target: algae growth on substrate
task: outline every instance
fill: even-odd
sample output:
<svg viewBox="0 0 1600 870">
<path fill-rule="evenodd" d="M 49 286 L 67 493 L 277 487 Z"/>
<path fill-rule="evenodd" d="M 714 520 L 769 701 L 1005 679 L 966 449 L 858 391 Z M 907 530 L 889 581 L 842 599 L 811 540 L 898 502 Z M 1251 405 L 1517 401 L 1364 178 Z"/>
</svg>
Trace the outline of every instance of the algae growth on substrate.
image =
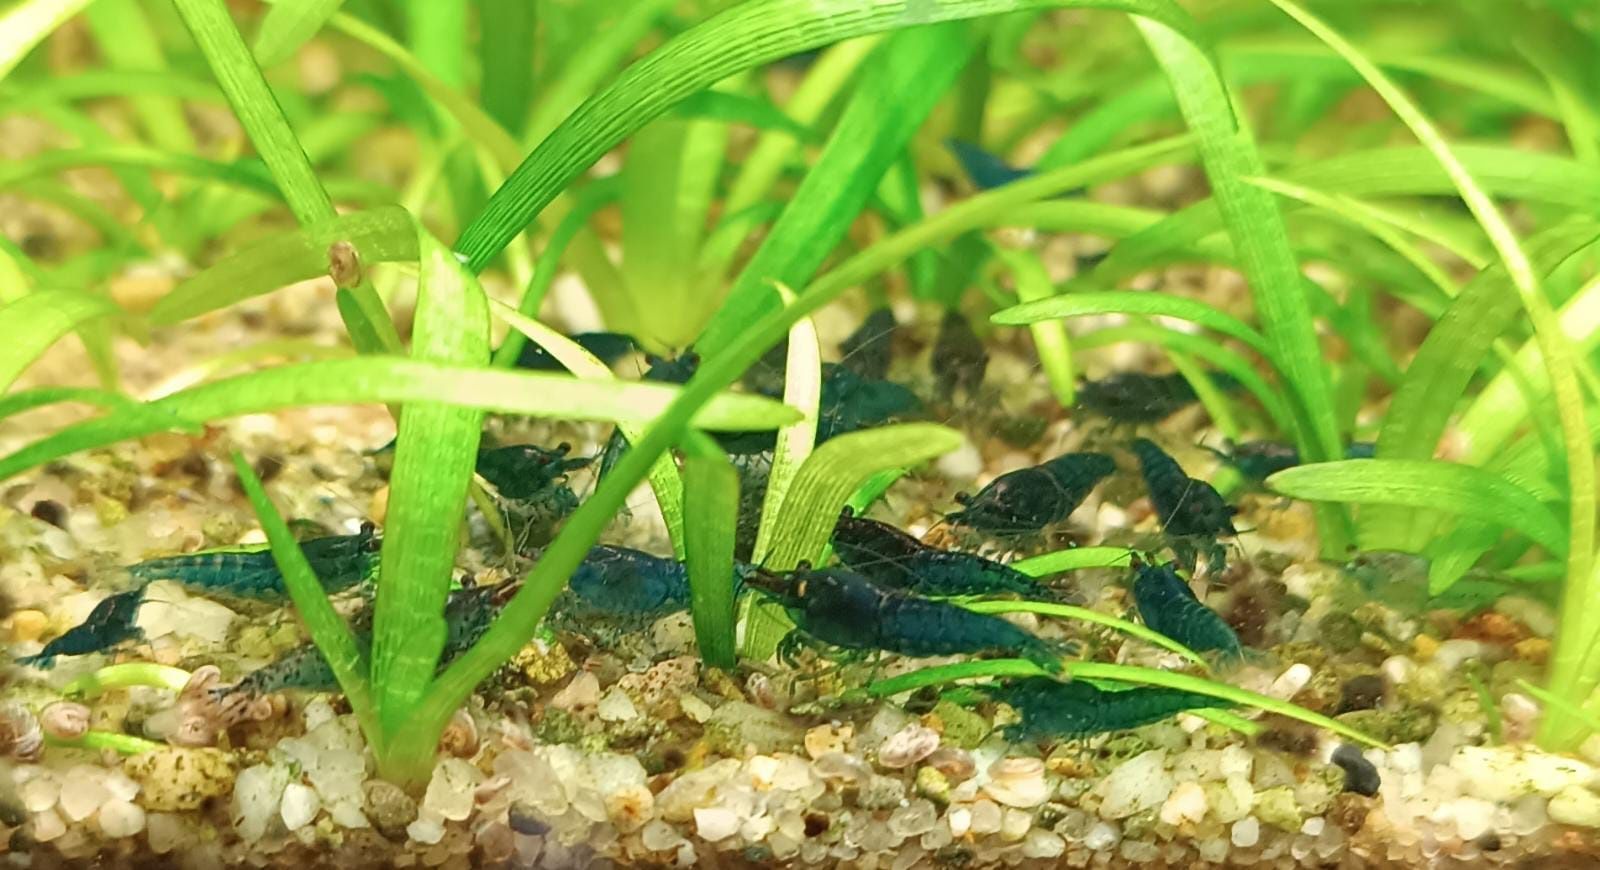
<svg viewBox="0 0 1600 870">
<path fill-rule="evenodd" d="M 1347 3 L 1256 0 L 717 2 L 14 0 L 0 14 L 0 591 L 9 662 L 0 675 L 0 847 L 15 866 L 1483 867 L 1600 865 L 1600 576 L 1595 575 L 1594 348 L 1600 292 L 1600 25 L 1590 4 L 1553 0 Z"/>
</svg>

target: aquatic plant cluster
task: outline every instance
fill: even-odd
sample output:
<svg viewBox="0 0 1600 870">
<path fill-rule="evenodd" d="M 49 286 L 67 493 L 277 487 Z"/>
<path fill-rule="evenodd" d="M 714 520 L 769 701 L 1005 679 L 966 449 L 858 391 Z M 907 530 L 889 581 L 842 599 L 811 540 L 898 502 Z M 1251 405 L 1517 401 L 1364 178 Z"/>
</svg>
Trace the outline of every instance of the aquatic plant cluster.
<svg viewBox="0 0 1600 870">
<path fill-rule="evenodd" d="M 1170 0 L 547 2 L 19 0 L 0 14 L 0 196 L 0 628 L 14 658 L 0 673 L 0 850 L 27 860 L 440 866 L 743 863 L 865 866 L 1402 866 L 1600 859 L 1600 564 L 1597 560 L 1594 339 L 1600 326 L 1600 23 L 1586 6 L 1555 0 L 1403 4 L 1225 0 L 1197 15 Z"/>
</svg>

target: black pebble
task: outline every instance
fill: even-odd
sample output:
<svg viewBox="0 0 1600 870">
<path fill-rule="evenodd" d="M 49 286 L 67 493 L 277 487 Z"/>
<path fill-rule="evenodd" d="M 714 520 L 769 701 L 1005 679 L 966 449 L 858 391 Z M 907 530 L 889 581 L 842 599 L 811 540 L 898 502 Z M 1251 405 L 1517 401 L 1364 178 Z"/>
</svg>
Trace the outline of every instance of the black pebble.
<svg viewBox="0 0 1600 870">
<path fill-rule="evenodd" d="M 508 824 L 511 829 L 517 833 L 529 836 L 543 836 L 551 830 L 550 826 L 533 815 L 532 809 L 520 804 L 514 804 L 509 811 Z"/>
<path fill-rule="evenodd" d="M 1350 744 L 1342 744 L 1333 752 L 1331 760 L 1345 771 L 1345 783 L 1344 790 L 1369 797 L 1377 796 L 1381 782 L 1379 773 L 1373 764 L 1365 759 L 1358 748 Z"/>
<path fill-rule="evenodd" d="M 29 514 L 36 519 L 65 530 L 66 508 L 56 501 L 46 499 L 42 499 L 34 503 Z"/>
<path fill-rule="evenodd" d="M 1343 685 L 1338 714 L 1354 711 L 1376 709 L 1382 700 L 1385 692 L 1385 684 L 1381 675 L 1372 674 L 1353 677 Z"/>
</svg>

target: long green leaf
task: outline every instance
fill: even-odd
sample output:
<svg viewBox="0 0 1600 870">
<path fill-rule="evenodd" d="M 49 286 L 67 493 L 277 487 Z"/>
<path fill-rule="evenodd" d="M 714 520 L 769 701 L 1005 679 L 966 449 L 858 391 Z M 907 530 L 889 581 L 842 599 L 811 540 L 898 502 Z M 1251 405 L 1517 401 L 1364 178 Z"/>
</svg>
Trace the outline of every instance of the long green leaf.
<svg viewBox="0 0 1600 870">
<path fill-rule="evenodd" d="M 706 664 L 729 670 L 736 665 L 735 621 L 734 554 L 740 487 L 737 473 L 713 441 L 686 455 L 683 469 L 685 510 L 688 519 L 685 530 L 685 553 L 691 598 L 691 612 L 700 653 Z"/>
<path fill-rule="evenodd" d="M 1010 567 L 1030 576 L 1044 576 L 1061 572 L 1086 568 L 1100 568 L 1125 567 L 1131 564 L 1134 552 L 1125 548 L 1100 546 L 1075 548 L 1048 553 L 1011 563 Z"/>
<path fill-rule="evenodd" d="M 1063 674 L 1072 678 L 1115 681 L 1135 685 L 1150 685 L 1182 690 L 1230 701 L 1242 706 L 1253 707 L 1310 724 L 1372 747 L 1388 749 L 1387 745 L 1343 723 L 1293 704 L 1226 684 L 1188 674 L 1127 665 L 1063 661 Z M 888 697 L 924 687 L 965 679 L 989 677 L 1016 677 L 1047 676 L 1046 672 L 1033 663 L 1022 659 L 997 659 L 925 668 L 876 682 L 866 688 L 872 697 Z"/>
<path fill-rule="evenodd" d="M 1002 316 L 1022 309 L 1026 314 L 1030 306 L 1046 303 L 1057 297 L 1041 258 L 1028 252 L 1001 250 L 999 255 L 1012 271 L 1019 305 L 991 316 L 993 323 L 1012 324 L 1026 322 L 1032 336 L 1036 352 L 1054 394 L 1062 406 L 1070 408 L 1076 403 L 1075 373 L 1069 336 L 1064 324 L 1045 318 L 1026 321 L 1002 320 Z"/>
<path fill-rule="evenodd" d="M 819 157 L 760 246 L 738 276 L 725 304 L 718 310 L 695 345 L 704 352 L 714 352 L 757 315 L 779 304 L 770 286 L 773 281 L 801 287 L 841 239 L 902 150 L 956 76 L 976 45 L 970 33 L 957 23 L 897 33 L 879 45 L 865 63 L 865 71 Z"/>
<path fill-rule="evenodd" d="M 254 44 L 254 56 L 262 66 L 271 66 L 290 58 L 299 47 L 313 36 L 339 9 L 344 0 L 279 0 L 268 9 L 263 19 Z"/>
<path fill-rule="evenodd" d="M 382 753 L 383 733 L 378 726 L 377 709 L 372 698 L 365 668 L 366 659 L 349 627 L 334 609 L 312 567 L 291 531 L 266 494 L 260 480 L 244 457 L 235 451 L 233 461 L 237 476 L 269 541 L 274 561 L 283 577 L 289 596 L 323 658 L 328 664 L 375 751 Z"/>
<path fill-rule="evenodd" d="M 1021 600 L 1017 601 L 995 600 L 965 602 L 960 606 L 977 613 L 992 614 L 1022 612 L 1062 619 L 1082 621 L 1107 627 L 1175 653 L 1206 670 L 1210 671 L 1210 665 L 1197 653 L 1180 643 L 1143 625 L 1086 608 L 1049 602 Z"/>
<path fill-rule="evenodd" d="M 1532 494 L 1500 476 L 1472 466 L 1429 460 L 1361 459 L 1304 465 L 1279 472 L 1266 479 L 1268 488 L 1280 494 L 1300 499 L 1358 504 L 1373 503 L 1442 510 L 1485 522 L 1512 527 L 1555 553 L 1566 553 L 1568 539 L 1560 521 Z"/>
<path fill-rule="evenodd" d="M 171 74 L 155 33 L 146 15 L 134 0 L 99 0 L 88 7 L 85 17 L 101 55 L 118 76 L 133 72 Z M 179 102 L 152 94 L 139 94 L 132 98 L 133 107 L 154 144 L 164 149 L 187 153 L 195 150 L 195 142 Z"/>
<path fill-rule="evenodd" d="M 682 99 L 732 74 L 776 59 L 849 38 L 906 27 L 1035 8 L 1082 7 L 1116 9 L 1161 20 L 1179 32 L 1194 32 L 1188 17 L 1168 0 L 951 0 L 929 5 L 917 0 L 752 0 L 724 11 L 680 35 L 625 70 L 607 88 L 584 103 L 524 161 L 465 230 L 455 246 L 478 271 L 533 220 L 577 176 L 626 137 Z"/>
<path fill-rule="evenodd" d="M 677 387 L 650 383 L 577 379 L 569 376 L 460 367 L 400 358 L 373 356 L 281 366 L 206 384 L 146 404 L 164 416 L 141 415 L 137 420 L 113 414 L 65 427 L 49 436 L 0 459 L 0 480 L 69 454 L 163 431 L 154 421 L 174 418 L 191 424 L 299 406 L 421 402 L 450 403 L 497 413 L 575 420 L 648 422 L 659 416 L 682 391 Z M 765 397 L 726 393 L 706 404 L 693 421 L 700 428 L 735 431 L 775 428 L 795 420 L 794 410 Z"/>
<path fill-rule="evenodd" d="M 444 611 L 483 420 L 482 409 L 447 403 L 407 402 L 399 419 L 375 609 L 371 672 L 381 724 L 390 735 L 407 726 L 412 709 L 433 678 L 446 638 Z M 449 365 L 482 366 L 488 362 L 489 323 L 486 299 L 474 276 L 429 233 L 418 233 L 420 279 L 412 348 L 412 359 Z M 426 776 L 427 771 L 395 771 L 403 782 Z"/>
<path fill-rule="evenodd" d="M 206 270 L 178 284 L 152 308 L 147 317 L 153 326 L 168 325 L 218 310 L 287 285 L 329 272 L 329 247 L 340 240 L 354 246 L 361 266 L 393 261 L 416 261 L 418 257 L 416 223 L 403 208 L 392 206 L 348 214 L 261 239 L 215 263 Z"/>
<path fill-rule="evenodd" d="M 122 312 L 108 298 L 63 290 L 33 292 L 0 308 L 0 332 L 6 340 L 0 343 L 0 393 L 7 389 L 25 369 L 66 333 L 97 318 L 117 315 Z"/>
<path fill-rule="evenodd" d="M 778 570 L 788 570 L 803 561 L 816 562 L 830 538 L 842 508 L 860 485 L 876 473 L 889 469 L 912 467 L 960 447 L 963 439 L 958 432 L 936 424 L 914 423 L 887 426 L 838 436 L 817 448 L 795 477 L 772 534 L 770 555 L 764 564 Z"/>
<path fill-rule="evenodd" d="M 1203 302 L 1166 293 L 1131 291 L 1094 291 L 1090 292 L 1069 292 L 1005 309 L 992 315 L 991 322 L 1004 325 L 1025 325 L 1053 319 L 1113 313 L 1172 317 L 1188 321 L 1239 340 L 1256 351 L 1269 355 L 1267 341 L 1260 333 L 1243 322 Z"/>
<path fill-rule="evenodd" d="M 785 371 L 784 402 L 803 415 L 801 419 L 779 430 L 762 506 L 760 523 L 750 559 L 756 564 L 764 564 L 773 536 L 781 521 L 780 514 L 786 507 L 786 498 L 797 475 L 814 451 L 817 422 L 822 386 L 820 342 L 813 321 L 807 318 L 797 322 L 790 330 Z M 785 302 L 792 305 L 792 294 L 780 287 L 785 293 Z"/>
</svg>

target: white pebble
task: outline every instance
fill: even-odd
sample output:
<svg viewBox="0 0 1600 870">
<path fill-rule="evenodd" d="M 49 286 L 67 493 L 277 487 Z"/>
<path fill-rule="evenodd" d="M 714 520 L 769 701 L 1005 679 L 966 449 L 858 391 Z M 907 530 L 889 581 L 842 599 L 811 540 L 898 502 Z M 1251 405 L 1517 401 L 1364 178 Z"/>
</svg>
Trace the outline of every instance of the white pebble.
<svg viewBox="0 0 1600 870">
<path fill-rule="evenodd" d="M 595 706 L 600 701 L 600 689 L 598 677 L 589 671 L 581 671 L 564 687 L 552 697 L 551 705 L 568 711 Z"/>
<path fill-rule="evenodd" d="M 703 839 L 709 842 L 714 842 L 727 838 L 738 831 L 741 823 L 739 815 L 731 809 L 720 807 L 710 807 L 708 808 L 696 808 L 693 813 L 697 834 Z"/>
<path fill-rule="evenodd" d="M 1312 668 L 1304 663 L 1295 663 L 1288 668 L 1272 683 L 1267 692 L 1269 696 L 1283 700 L 1288 700 L 1302 690 L 1309 682 L 1313 675 Z"/>
<path fill-rule="evenodd" d="M 321 810 L 321 800 L 314 789 L 298 783 L 290 783 L 283 792 L 280 804 L 280 816 L 287 830 L 292 832 L 310 823 Z"/>
<path fill-rule="evenodd" d="M 972 805 L 972 818 L 969 830 L 976 835 L 994 834 L 1000 831 L 1002 824 L 1002 811 L 996 803 L 988 800 L 979 800 Z"/>
<path fill-rule="evenodd" d="M 289 779 L 288 772 L 285 768 L 262 764 L 247 768 L 239 773 L 235 781 L 233 793 L 233 819 L 236 829 L 245 840 L 251 842 L 258 840 L 265 834 L 273 816 L 278 813 L 280 799 Z"/>
<path fill-rule="evenodd" d="M 598 703 L 596 711 L 598 716 L 602 721 L 613 722 L 622 722 L 631 721 L 639 717 L 638 711 L 631 698 L 619 688 L 614 687 L 603 696 Z"/>
<path fill-rule="evenodd" d="M 137 805 L 121 799 L 113 798 L 101 806 L 97 818 L 101 831 L 109 838 L 124 838 L 136 835 L 144 829 L 146 822 L 146 815 L 143 809 Z"/>
<path fill-rule="evenodd" d="M 666 851 L 676 849 L 683 839 L 672 825 L 660 819 L 655 819 L 646 824 L 640 833 L 641 841 L 645 848 L 654 851 Z"/>
<path fill-rule="evenodd" d="M 1032 816 L 1028 812 L 1013 808 L 1008 808 L 1003 811 L 1001 830 L 1001 838 L 1008 842 L 1017 842 L 1023 839 L 1032 826 Z"/>
<path fill-rule="evenodd" d="M 33 815 L 30 833 L 35 842 L 50 842 L 66 833 L 66 824 L 59 814 L 52 810 L 48 810 Z"/>
<path fill-rule="evenodd" d="M 1600 796 L 1586 788 L 1574 785 L 1563 789 L 1552 797 L 1548 803 L 1547 810 L 1550 819 L 1560 824 L 1589 828 L 1600 828 Z"/>
<path fill-rule="evenodd" d="M 1200 822 L 1207 812 L 1208 802 L 1204 789 L 1197 782 L 1187 781 L 1177 785 L 1162 806 L 1159 817 L 1163 823 L 1176 827 L 1186 822 Z"/>
<path fill-rule="evenodd" d="M 144 818 L 147 829 L 147 840 L 152 851 L 156 854 L 166 854 L 187 844 L 190 838 L 190 829 L 181 815 L 168 813 L 150 813 Z"/>
<path fill-rule="evenodd" d="M 1051 790 L 1045 780 L 1045 768 L 1042 760 L 1037 758 L 1006 758 L 998 761 L 989 768 L 990 781 L 983 786 L 984 793 L 997 802 L 1011 807 L 1026 808 L 1039 806 L 1049 798 Z"/>
<path fill-rule="evenodd" d="M 949 828 L 953 837 L 958 838 L 965 836 L 971 828 L 973 813 L 968 807 L 954 807 L 947 813 L 947 820 Z"/>
<path fill-rule="evenodd" d="M 1021 850 L 1023 857 L 1031 859 L 1046 859 L 1059 857 L 1065 852 L 1066 844 L 1062 837 L 1050 831 L 1042 829 L 1035 829 L 1029 832 L 1023 843 Z"/>
<path fill-rule="evenodd" d="M 878 761 L 880 766 L 891 769 L 901 769 L 917 763 L 928 757 L 940 746 L 940 735 L 931 729 L 914 722 L 896 732 L 884 741 L 879 750 Z"/>
<path fill-rule="evenodd" d="M 68 770 L 62 781 L 58 801 L 60 811 L 69 822 L 78 822 L 94 814 L 104 802 L 111 798 L 111 794 L 104 784 L 104 769 L 89 765 L 77 765 Z"/>
<path fill-rule="evenodd" d="M 1085 835 L 1083 839 L 1083 845 L 1092 851 L 1100 852 L 1110 848 L 1120 840 L 1120 832 L 1117 826 L 1104 821 L 1095 824 Z"/>
<path fill-rule="evenodd" d="M 119 769 L 113 769 L 106 773 L 102 781 L 113 799 L 124 801 L 132 801 L 137 795 L 140 789 L 138 784 Z"/>
<path fill-rule="evenodd" d="M 406 827 L 407 834 L 412 841 L 424 845 L 431 845 L 436 844 L 442 840 L 444 833 L 444 827 L 441 820 L 436 817 L 425 815 L 420 816 Z"/>
<path fill-rule="evenodd" d="M 1167 798 L 1173 787 L 1172 776 L 1163 768 L 1167 751 L 1158 749 L 1143 753 L 1119 765 L 1096 787 L 1103 796 L 1099 814 L 1104 818 L 1112 819 L 1126 818 L 1142 811 L 1156 808 Z"/>
<path fill-rule="evenodd" d="M 1540 712 L 1538 705 L 1529 697 L 1520 693 L 1511 692 L 1504 695 L 1501 699 L 1500 706 L 1505 719 L 1508 723 L 1525 725 L 1533 722 L 1538 716 Z"/>
<path fill-rule="evenodd" d="M 1380 669 L 1387 682 L 1392 686 L 1398 686 L 1406 683 L 1416 674 L 1417 666 L 1413 660 L 1405 656 L 1391 656 L 1382 663 Z"/>
<path fill-rule="evenodd" d="M 1249 848 L 1255 846 L 1259 840 L 1260 830 L 1260 823 L 1253 817 L 1247 817 L 1234 823 L 1231 829 L 1230 838 L 1233 845 L 1240 848 Z"/>
<path fill-rule="evenodd" d="M 421 808 L 422 814 L 430 814 L 446 820 L 461 821 L 470 816 L 474 803 L 474 791 L 483 779 L 482 773 L 472 764 L 460 758 L 446 758 L 436 766 L 426 790 Z"/>
<path fill-rule="evenodd" d="M 1470 797 L 1461 797 L 1454 800 L 1451 805 L 1458 834 L 1463 840 L 1473 841 L 1492 828 L 1497 805 L 1487 801 Z"/>
<path fill-rule="evenodd" d="M 45 774 L 29 780 L 21 785 L 18 794 L 25 810 L 34 813 L 40 813 L 52 808 L 57 804 L 60 793 L 60 784 L 53 775 Z"/>
<path fill-rule="evenodd" d="M 1254 760 L 1252 753 L 1243 746 L 1235 745 L 1230 745 L 1221 750 L 1219 762 L 1219 774 L 1224 779 L 1235 776 L 1247 779 L 1251 776 Z"/>
<path fill-rule="evenodd" d="M 1326 820 L 1319 816 L 1306 819 L 1302 824 L 1300 832 L 1308 836 L 1315 837 L 1320 836 L 1326 828 Z"/>
<path fill-rule="evenodd" d="M 1467 639 L 1450 639 L 1441 643 L 1433 658 L 1433 663 L 1448 673 L 1453 673 L 1464 662 L 1483 657 L 1486 648 L 1481 642 Z"/>
</svg>

